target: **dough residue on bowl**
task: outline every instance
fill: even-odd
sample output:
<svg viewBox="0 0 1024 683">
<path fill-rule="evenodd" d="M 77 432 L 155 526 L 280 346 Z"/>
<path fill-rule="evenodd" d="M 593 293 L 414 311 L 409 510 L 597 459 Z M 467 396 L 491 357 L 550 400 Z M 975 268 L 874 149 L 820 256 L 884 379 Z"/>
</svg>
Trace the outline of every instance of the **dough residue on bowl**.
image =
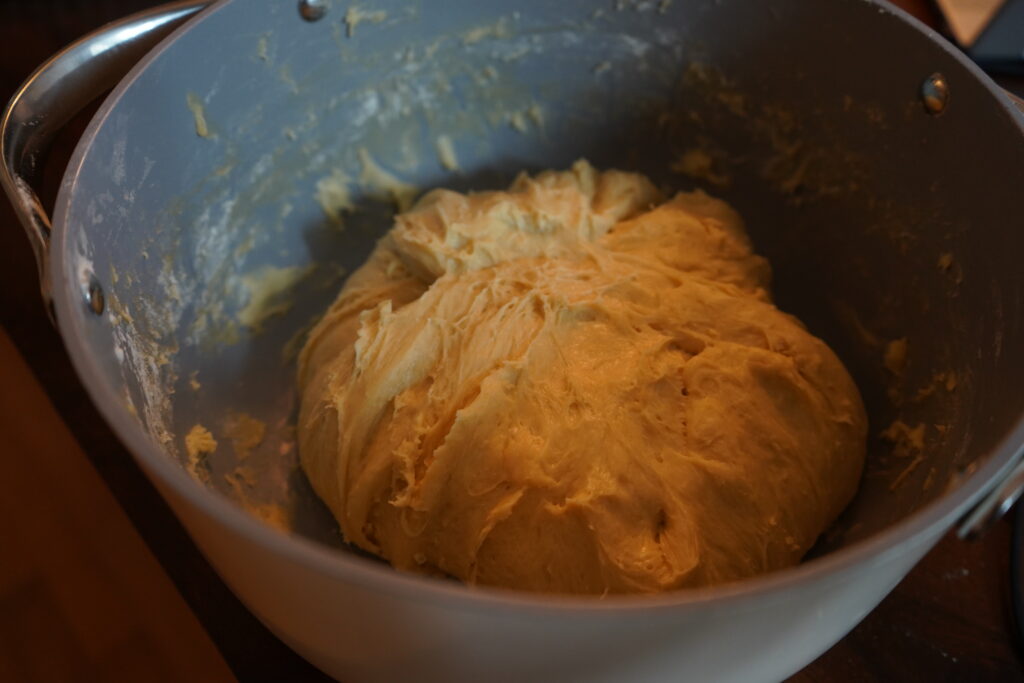
<svg viewBox="0 0 1024 683">
<path fill-rule="evenodd" d="M 209 430 L 200 424 L 194 424 L 184 438 L 187 457 L 187 469 L 197 480 L 205 482 L 209 480 L 209 465 L 205 457 L 215 452 L 219 445 Z"/>
<path fill-rule="evenodd" d="M 865 455 L 866 419 L 858 391 L 842 364 L 826 345 L 770 302 L 768 262 L 753 252 L 740 218 L 728 205 L 697 190 L 666 200 L 645 177 L 576 163 L 569 171 L 520 176 L 507 191 L 467 194 L 435 189 L 400 216 L 363 267 L 353 273 L 328 312 L 310 335 L 300 357 L 300 459 L 310 481 L 337 519 L 346 540 L 386 559 L 399 569 L 448 575 L 472 583 L 538 591 L 578 593 L 651 592 L 730 581 L 795 564 L 855 494 Z"/>
</svg>

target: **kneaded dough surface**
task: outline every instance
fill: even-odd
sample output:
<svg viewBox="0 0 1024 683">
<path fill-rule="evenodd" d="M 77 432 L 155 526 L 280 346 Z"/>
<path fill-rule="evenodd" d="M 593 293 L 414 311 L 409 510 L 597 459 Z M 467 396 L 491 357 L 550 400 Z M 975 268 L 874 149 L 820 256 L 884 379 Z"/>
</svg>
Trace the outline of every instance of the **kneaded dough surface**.
<svg viewBox="0 0 1024 683">
<path fill-rule="evenodd" d="M 866 419 L 857 388 L 831 349 L 770 302 L 768 263 L 753 253 L 740 218 L 728 205 L 699 191 L 664 200 L 648 180 L 637 174 L 598 171 L 579 161 L 571 170 L 519 177 L 507 191 L 465 195 L 437 189 L 399 217 L 363 267 L 354 273 L 308 340 L 300 358 L 301 411 L 299 429 L 301 461 L 314 487 L 335 515 L 347 540 L 405 570 L 449 575 L 471 583 L 537 591 L 579 593 L 652 592 L 731 581 L 796 563 L 850 500 L 858 484 L 865 452 Z"/>
</svg>

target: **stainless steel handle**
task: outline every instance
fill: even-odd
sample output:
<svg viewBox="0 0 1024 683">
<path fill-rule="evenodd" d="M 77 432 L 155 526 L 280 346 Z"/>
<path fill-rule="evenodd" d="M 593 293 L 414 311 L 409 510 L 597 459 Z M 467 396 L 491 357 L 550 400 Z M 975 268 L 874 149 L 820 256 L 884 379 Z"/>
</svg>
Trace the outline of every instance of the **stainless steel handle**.
<svg viewBox="0 0 1024 683">
<path fill-rule="evenodd" d="M 1005 89 L 1003 92 L 1014 106 L 1024 115 L 1024 99 Z"/>
<path fill-rule="evenodd" d="M 38 67 L 13 96 L 0 119 L 0 182 L 27 234 L 35 255 L 43 299 L 52 317 L 52 302 L 48 273 L 48 255 L 51 227 L 50 218 L 33 188 L 39 179 L 44 158 L 56 133 L 95 98 L 112 87 L 155 45 L 191 16 L 208 5 L 209 1 L 185 0 L 163 5 L 134 14 L 106 25 L 72 43 Z"/>
<path fill-rule="evenodd" d="M 1024 491 L 1024 461 L 1019 459 L 1004 479 L 999 481 L 982 499 L 979 503 L 962 518 L 957 529 L 957 534 L 961 539 L 975 540 L 981 537 L 988 528 L 1006 514 L 1020 498 Z"/>
</svg>

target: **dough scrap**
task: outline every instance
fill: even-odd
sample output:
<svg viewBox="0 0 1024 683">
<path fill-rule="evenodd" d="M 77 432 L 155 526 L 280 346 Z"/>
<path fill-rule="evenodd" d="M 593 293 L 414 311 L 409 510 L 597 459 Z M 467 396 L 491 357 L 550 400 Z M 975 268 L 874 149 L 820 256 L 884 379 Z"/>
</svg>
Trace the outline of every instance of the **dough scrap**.
<svg viewBox="0 0 1024 683">
<path fill-rule="evenodd" d="M 795 564 L 852 498 L 862 472 L 867 424 L 858 390 L 834 352 L 770 302 L 768 263 L 754 254 L 739 216 L 726 204 L 699 191 L 664 200 L 646 177 L 615 171 L 599 172 L 582 160 L 566 171 L 519 177 L 507 191 L 462 194 L 436 189 L 399 217 L 363 267 L 354 272 L 303 348 L 298 369 L 302 396 L 299 429 L 300 460 L 315 489 L 336 517 L 347 540 L 405 570 L 448 575 L 472 584 L 561 593 L 655 592 L 731 581 Z"/>
<path fill-rule="evenodd" d="M 209 481 L 209 464 L 206 457 L 216 451 L 218 443 L 207 428 L 200 424 L 194 424 L 184 438 L 187 456 L 186 469 L 198 480 L 205 483 Z"/>
</svg>

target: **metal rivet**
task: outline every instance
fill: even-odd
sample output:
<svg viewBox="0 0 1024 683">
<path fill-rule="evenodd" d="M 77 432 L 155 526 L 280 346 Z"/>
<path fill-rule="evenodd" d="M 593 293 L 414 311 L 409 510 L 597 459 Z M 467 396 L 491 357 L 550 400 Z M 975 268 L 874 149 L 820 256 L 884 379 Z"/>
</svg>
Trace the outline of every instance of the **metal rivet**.
<svg viewBox="0 0 1024 683">
<path fill-rule="evenodd" d="M 328 6 L 327 0 L 300 0 L 298 4 L 298 8 L 300 16 L 307 21 L 316 21 L 322 18 L 326 13 Z"/>
<path fill-rule="evenodd" d="M 925 109 L 929 114 L 936 115 L 940 114 L 947 108 L 950 96 L 948 83 L 943 75 L 939 73 L 934 73 L 925 80 L 922 85 L 920 95 Z"/>
<path fill-rule="evenodd" d="M 103 290 L 98 280 L 95 275 L 90 275 L 85 297 L 87 306 L 94 314 L 98 316 L 102 314 L 105 308 L 105 298 Z"/>
</svg>

